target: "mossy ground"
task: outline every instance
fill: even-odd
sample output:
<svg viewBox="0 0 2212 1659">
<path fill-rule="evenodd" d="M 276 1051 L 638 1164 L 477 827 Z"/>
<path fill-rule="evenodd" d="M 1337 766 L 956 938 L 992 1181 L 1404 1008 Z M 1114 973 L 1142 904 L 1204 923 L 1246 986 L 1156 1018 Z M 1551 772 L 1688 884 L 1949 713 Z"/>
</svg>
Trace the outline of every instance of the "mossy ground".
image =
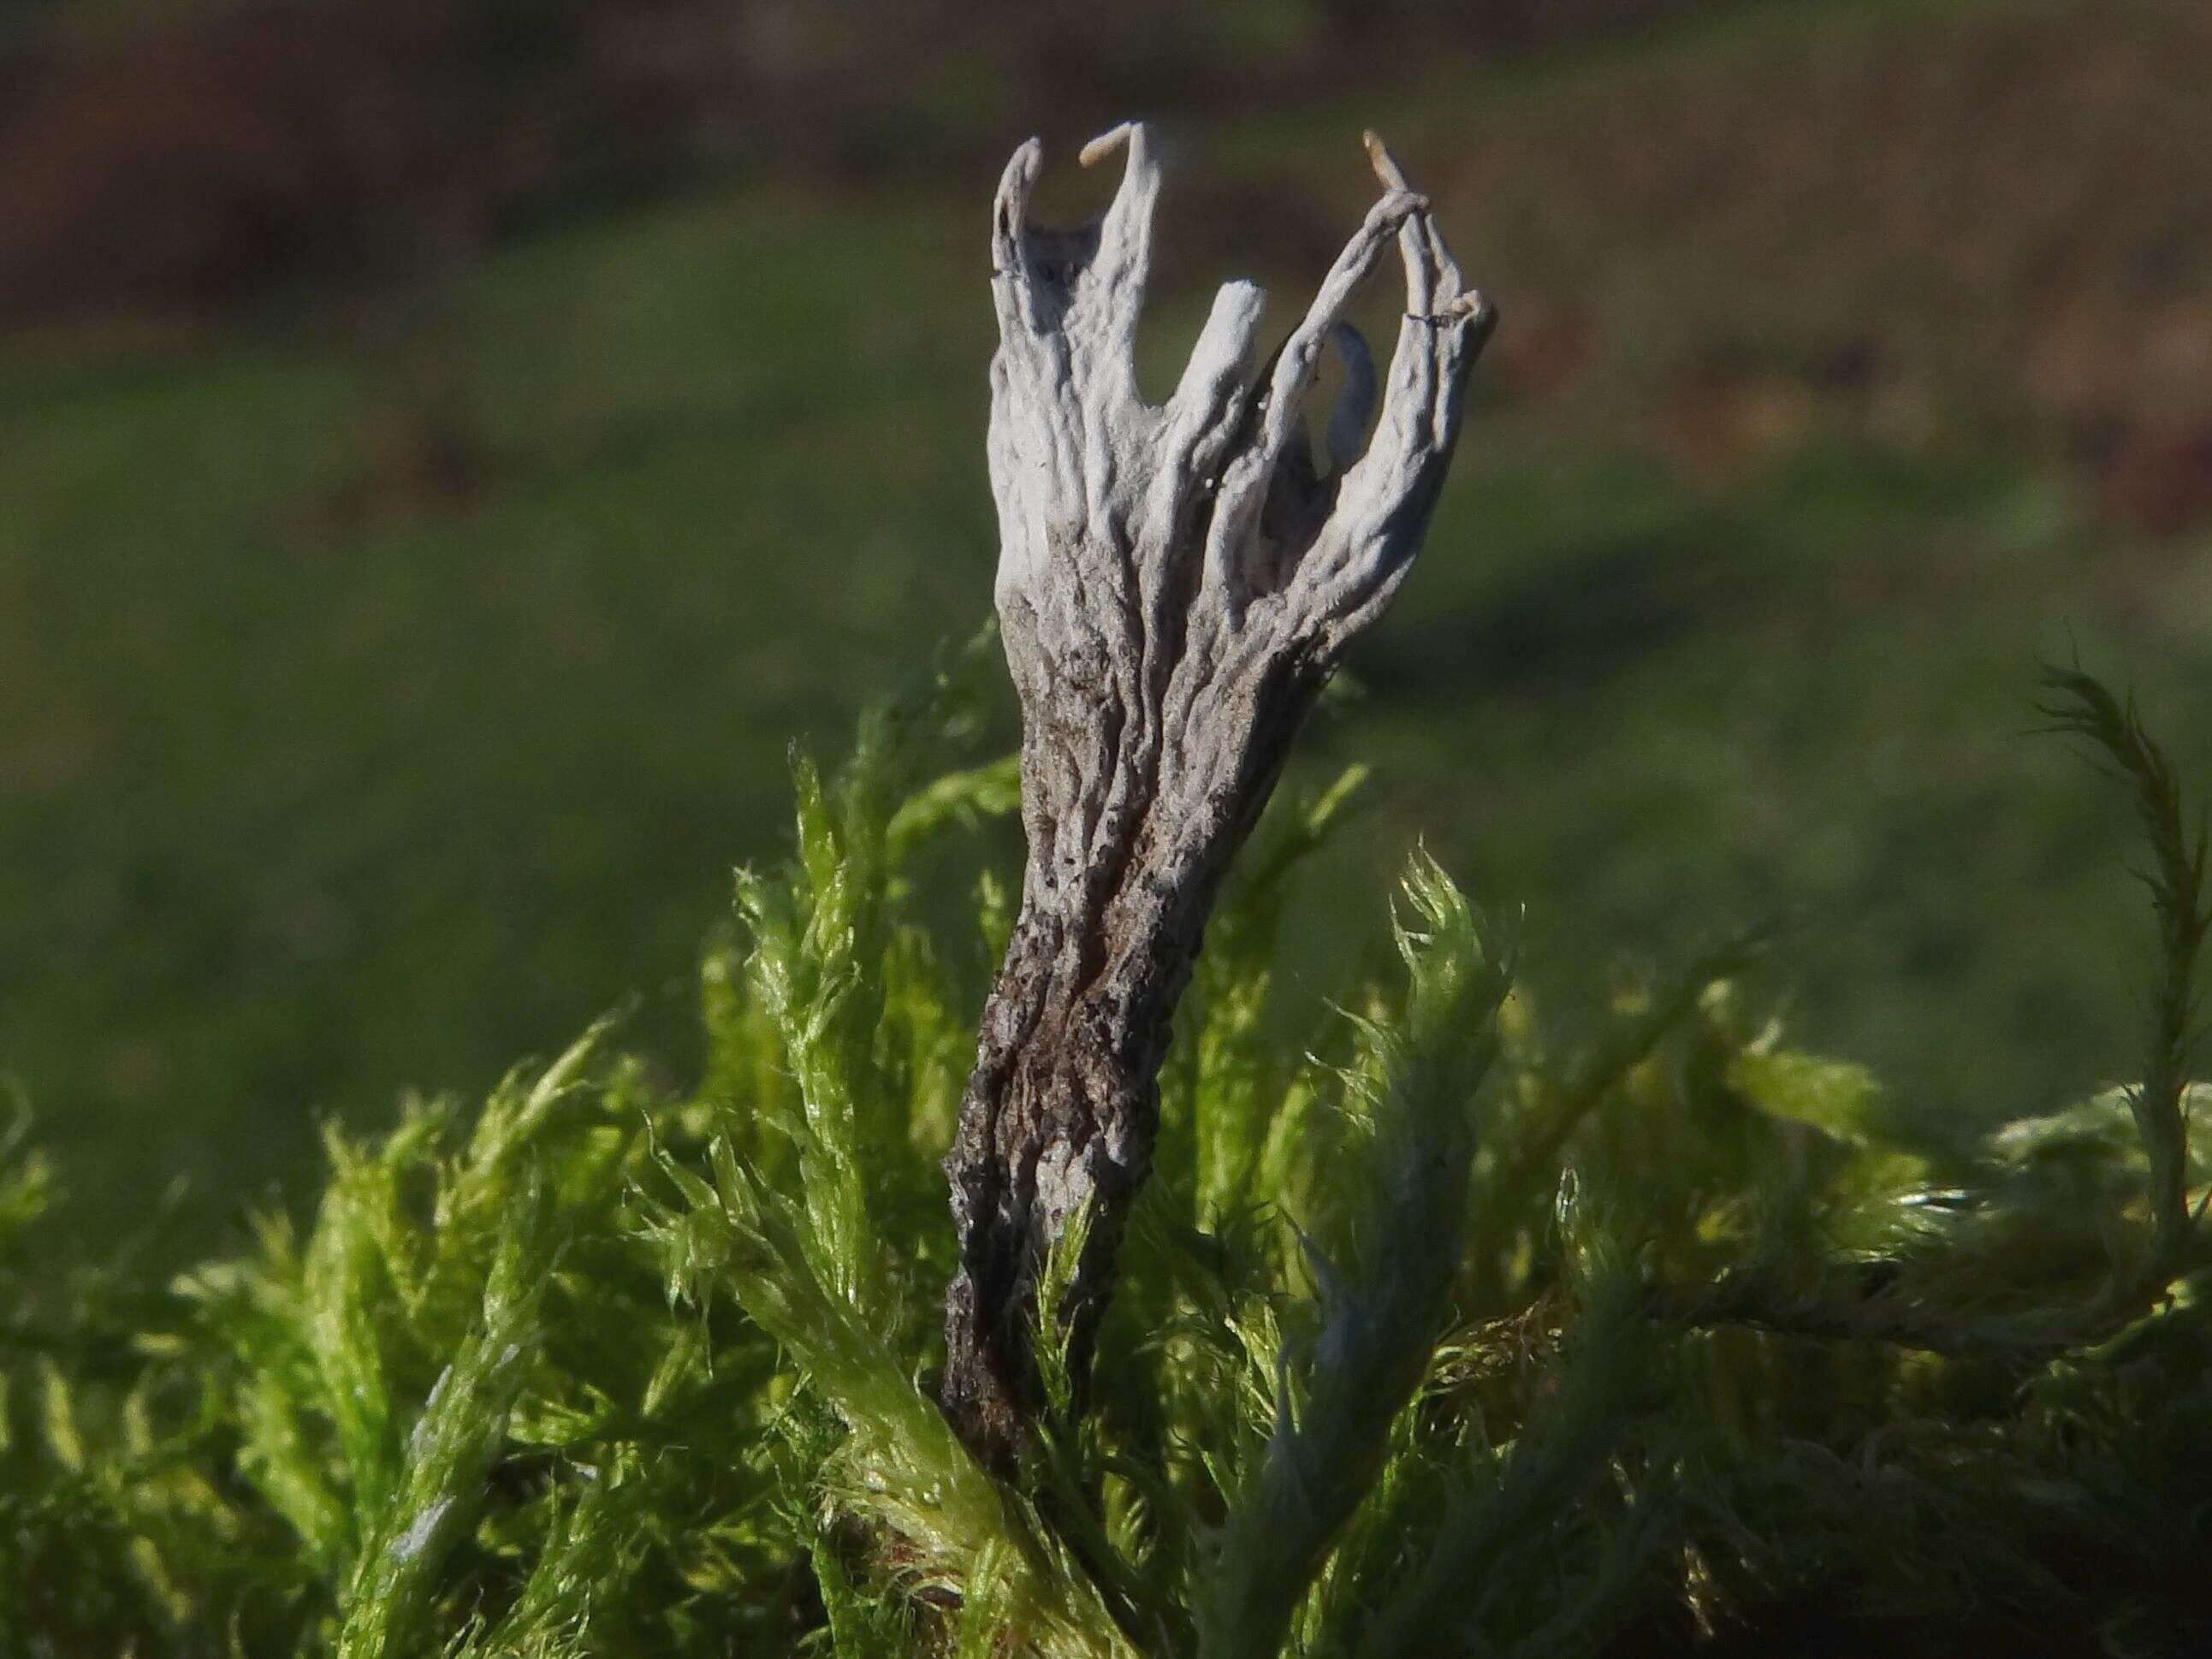
<svg viewBox="0 0 2212 1659">
<path fill-rule="evenodd" d="M 1583 1019 L 1561 1019 L 1514 978 L 1519 931 L 1484 918 L 1432 861 L 1415 860 L 1395 907 L 1396 971 L 1350 988 L 1304 1052 L 1276 1038 L 1285 886 L 1350 808 L 1358 782 L 1277 805 L 1223 904 L 1162 1081 L 1162 1135 L 1088 1379 L 1057 1361 L 1052 1270 L 1041 1297 L 1038 1436 L 1010 1479 L 971 1462 L 930 1396 L 952 1243 L 939 1170 L 967 1062 L 972 986 L 1008 923 L 1004 886 L 986 874 L 965 927 L 925 928 L 915 902 L 924 854 L 972 863 L 976 830 L 1012 807 L 1006 763 L 931 775 L 981 727 L 963 685 L 985 649 L 903 714 L 870 718 L 854 760 L 829 781 L 799 764 L 797 856 L 738 883 L 737 929 L 703 963 L 702 1083 L 671 1091 L 597 1027 L 552 1065 L 515 1071 L 478 1108 L 416 1099 L 386 1133 L 328 1136 L 322 1194 L 306 1228 L 269 1218 L 251 1248 L 163 1279 L 128 1265 L 58 1277 L 38 1254 L 52 1197 L 46 1166 L 19 1133 L 0 1170 L 0 1650 L 32 1655 L 1197 1655 L 1639 1654 L 1706 1639 L 1832 1641 L 1848 1630 L 1901 1653 L 2166 1654 L 2203 1644 L 2207 1383 L 2202 1193 L 2212 1098 L 2186 1083 L 2205 862 L 2161 758 L 2093 681 L 2055 679 L 2053 714 L 2106 753 L 2149 829 L 2155 991 L 2139 1085 L 1980 1135 L 1930 1134 L 1863 1068 L 1796 1048 L 1738 978 L 1757 945 L 1729 940 Z"/>
</svg>

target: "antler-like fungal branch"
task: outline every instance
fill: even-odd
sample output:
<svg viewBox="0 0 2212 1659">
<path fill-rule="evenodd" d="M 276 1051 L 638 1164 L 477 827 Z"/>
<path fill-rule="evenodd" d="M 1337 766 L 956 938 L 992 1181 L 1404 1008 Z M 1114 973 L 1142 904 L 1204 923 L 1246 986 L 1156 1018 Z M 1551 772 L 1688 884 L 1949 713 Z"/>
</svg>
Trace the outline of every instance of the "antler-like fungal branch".
<svg viewBox="0 0 2212 1659">
<path fill-rule="evenodd" d="M 1020 1446 L 1035 1386 L 1027 1340 L 1043 1260 L 1079 1212 L 1091 1218 L 1065 1309 L 1079 1377 L 1084 1370 L 1126 1207 L 1148 1170 L 1157 1116 L 1156 1073 L 1222 872 L 1269 795 L 1293 735 L 1347 643 L 1386 607 L 1417 554 L 1458 432 L 1465 374 L 1492 325 L 1491 307 L 1464 283 L 1421 198 L 1370 134 L 1367 145 L 1383 192 L 1279 349 L 1255 374 L 1253 350 L 1265 295 L 1246 281 L 1222 287 L 1176 389 L 1164 406 L 1144 401 L 1133 360 L 1162 171 L 1152 133 L 1129 124 L 1085 147 L 1085 165 L 1122 151 L 1125 175 L 1102 220 L 1076 230 L 1032 226 L 1026 212 L 1042 151 L 1031 140 L 1008 163 L 993 211 L 994 293 L 1001 341 L 992 367 L 989 465 L 1003 542 L 995 598 L 1024 720 L 1023 806 L 1029 851 L 1020 914 L 989 1001 L 948 1168 L 962 1260 L 949 1298 L 945 1408 L 971 1445 L 1003 1465 Z M 1403 264 L 1407 307 L 1377 414 L 1372 360 L 1342 313 L 1395 240 Z M 1347 369 L 1317 470 L 1308 447 L 1304 405 L 1324 349 L 1338 351 Z"/>
</svg>

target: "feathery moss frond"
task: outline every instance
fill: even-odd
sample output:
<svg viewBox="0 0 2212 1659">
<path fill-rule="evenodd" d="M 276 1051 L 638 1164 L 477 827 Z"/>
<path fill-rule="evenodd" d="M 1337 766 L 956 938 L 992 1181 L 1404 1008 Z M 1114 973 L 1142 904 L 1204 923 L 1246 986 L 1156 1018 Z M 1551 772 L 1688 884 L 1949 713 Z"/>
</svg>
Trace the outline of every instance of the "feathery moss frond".
<svg viewBox="0 0 2212 1659">
<path fill-rule="evenodd" d="M 1332 1265 L 1314 1250 L 1310 1263 L 1321 1291 L 1318 1332 L 1303 1351 L 1282 1356 L 1273 1427 L 1259 1464 L 1234 1497 L 1197 1603 L 1200 1650 L 1211 1657 L 1273 1654 L 1337 1533 L 1375 1480 L 1391 1422 L 1413 1393 L 1433 1354 L 1464 1224 L 1474 1129 L 1474 1100 L 1495 1047 L 1492 1024 L 1510 977 L 1471 907 L 1433 860 L 1418 857 L 1403 885 L 1408 911 L 1395 927 L 1411 981 L 1403 1029 L 1373 1024 L 1375 1134 L 1364 1176 L 1364 1237 L 1354 1261 Z"/>
</svg>

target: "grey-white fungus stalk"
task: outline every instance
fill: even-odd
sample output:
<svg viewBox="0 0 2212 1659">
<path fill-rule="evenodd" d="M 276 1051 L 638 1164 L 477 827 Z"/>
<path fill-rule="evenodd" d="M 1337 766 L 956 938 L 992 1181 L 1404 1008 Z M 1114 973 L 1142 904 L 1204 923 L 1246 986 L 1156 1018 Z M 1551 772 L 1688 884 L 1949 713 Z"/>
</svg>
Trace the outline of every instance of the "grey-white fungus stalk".
<svg viewBox="0 0 2212 1659">
<path fill-rule="evenodd" d="M 1349 642 L 1386 608 L 1418 553 L 1457 436 L 1466 373 L 1490 331 L 1494 313 L 1463 281 L 1420 197 L 1370 134 L 1367 146 L 1383 191 L 1279 348 L 1255 365 L 1264 293 L 1242 280 L 1221 288 L 1172 397 L 1153 405 L 1138 390 L 1133 355 L 1162 172 L 1154 135 L 1127 124 L 1084 149 L 1085 165 L 1121 154 L 1124 177 L 1103 217 L 1078 229 L 1031 224 L 1027 207 L 1042 153 L 1034 139 L 1016 150 L 996 194 L 991 237 L 1000 346 L 992 365 L 988 460 L 1002 542 L 994 597 L 1023 719 L 1022 793 L 1028 853 L 1019 914 L 987 1006 L 948 1170 L 960 1261 L 948 1298 L 945 1408 L 969 1444 L 1002 1467 L 1019 1452 L 1037 1397 L 1030 1347 L 1038 1283 L 1052 1247 L 1078 1215 L 1088 1215 L 1082 1250 L 1060 1309 L 1076 1377 L 1084 1375 L 1127 1208 L 1148 1170 L 1158 1115 L 1156 1075 L 1222 874 L 1269 795 L 1297 729 Z M 1395 244 L 1403 269 L 1405 312 L 1384 385 L 1344 313 L 1355 291 Z M 1306 401 L 1325 350 L 1346 369 L 1316 466 L 1306 434 Z"/>
</svg>

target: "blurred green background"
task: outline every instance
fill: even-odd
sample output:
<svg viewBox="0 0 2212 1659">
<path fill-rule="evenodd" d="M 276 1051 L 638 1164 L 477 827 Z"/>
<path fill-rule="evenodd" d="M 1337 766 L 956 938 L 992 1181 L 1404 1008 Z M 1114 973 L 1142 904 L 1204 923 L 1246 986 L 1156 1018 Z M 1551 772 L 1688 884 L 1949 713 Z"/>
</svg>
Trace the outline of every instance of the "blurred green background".
<svg viewBox="0 0 2212 1659">
<path fill-rule="evenodd" d="M 1376 931 L 1390 872 L 1418 836 L 1493 905 L 1526 904 L 1533 979 L 1562 1003 L 1601 997 L 1624 964 L 1676 960 L 1735 921 L 1789 919 L 1770 984 L 1808 1040 L 1876 1065 L 1908 1109 L 1966 1119 L 2057 1105 L 2130 1066 L 2148 934 L 2118 797 L 2035 726 L 2038 656 L 2073 659 L 2132 686 L 2201 795 L 2212 776 L 2212 11 L 2197 0 L 1832 0 L 1795 5 L 1620 0 L 1247 0 L 1237 5 L 390 0 L 382 5 L 19 0 L 0 16 L 0 1059 L 60 1156 L 83 1240 L 198 1249 L 297 1188 L 324 1117 L 377 1121 L 405 1088 L 472 1090 L 634 992 L 633 1038 L 687 1076 L 695 951 L 726 909 L 731 866 L 778 854 L 791 739 L 835 753 L 857 707 L 909 681 L 987 613 L 995 542 L 981 449 L 990 331 L 983 227 L 1003 155 L 1035 130 L 1056 163 L 1044 211 L 1088 211 L 1113 182 L 1073 173 L 1074 146 L 1128 113 L 1158 118 L 1177 144 L 1146 361 L 1162 385 L 1219 279 L 1261 277 L 1285 325 L 1371 194 L 1358 131 L 1382 130 L 1504 314 L 1427 555 L 1301 752 L 1300 776 L 1375 761 L 1370 817 L 1306 896 L 1296 934 L 1308 1015 Z M 1378 290 L 1364 315 L 1387 340 L 1396 298 Z"/>
</svg>

